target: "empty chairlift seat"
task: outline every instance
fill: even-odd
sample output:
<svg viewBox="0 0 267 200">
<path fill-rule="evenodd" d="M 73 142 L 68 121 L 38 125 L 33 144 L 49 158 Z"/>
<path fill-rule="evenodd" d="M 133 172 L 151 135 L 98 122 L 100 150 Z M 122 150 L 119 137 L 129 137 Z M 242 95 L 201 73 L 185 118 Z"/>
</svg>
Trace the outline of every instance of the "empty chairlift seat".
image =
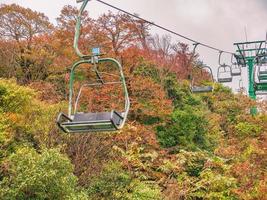
<svg viewBox="0 0 267 200">
<path fill-rule="evenodd" d="M 223 64 L 224 65 L 220 65 L 218 68 L 217 75 L 218 82 L 223 83 L 232 82 L 233 77 L 232 76 L 232 71 L 230 66 Z"/>
<path fill-rule="evenodd" d="M 258 66 L 258 78 L 260 82 L 264 81 L 265 83 L 267 80 L 267 64 L 265 63 L 264 63 Z"/>
<path fill-rule="evenodd" d="M 195 85 L 194 83 L 194 79 L 192 76 L 191 79 L 190 88 L 192 93 L 206 93 L 213 92 L 214 86 L 213 88 L 214 82 L 212 70 L 210 67 L 205 65 L 206 66 L 199 67 L 201 70 L 208 69 L 209 72 L 212 80 L 213 85 L 212 86 L 206 85 Z"/>
<path fill-rule="evenodd" d="M 57 118 L 57 124 L 61 130 L 67 133 L 93 132 L 112 131 L 122 129 L 126 121 L 130 105 L 127 88 L 121 64 L 116 60 L 112 58 L 100 58 L 100 48 L 92 48 L 92 55 L 83 54 L 79 49 L 79 42 L 82 17 L 83 12 L 89 0 L 75 0 L 79 3 L 82 3 L 76 21 L 74 41 L 74 49 L 76 53 L 80 58 L 80 60 L 73 64 L 70 74 L 69 85 L 69 95 L 68 114 L 60 113 Z M 102 90 L 105 86 L 115 85 L 113 84 L 120 85 L 120 86 L 124 94 L 116 93 L 125 101 L 118 112 L 118 106 L 111 104 L 111 108 L 95 109 L 96 110 L 100 110 L 100 112 L 94 112 L 93 108 L 89 109 L 85 105 L 86 112 L 77 112 L 77 106 L 84 87 L 90 87 L 91 90 L 98 91 L 95 87 L 102 88 Z M 74 73 L 77 67 L 87 66 L 88 64 L 94 74 L 93 78 L 90 76 L 85 76 L 83 80 L 82 80 L 77 77 L 78 80 L 89 82 L 82 85 L 74 103 L 73 99 L 75 98 L 74 91 Z M 91 98 L 94 105 L 101 105 L 101 100 L 98 102 L 96 98 L 87 93 L 86 97 Z M 113 77 L 113 76 L 117 77 L 116 81 L 103 78 L 103 74 L 108 74 Z M 111 64 L 116 67 L 116 74 L 110 74 L 111 70 L 108 66 Z M 107 72 L 103 72 L 99 71 L 99 64 L 103 63 L 104 68 L 108 68 Z M 101 94 L 96 97 L 102 98 Z M 116 102 L 120 102 L 119 100 L 115 99 Z M 111 110 L 110 112 L 106 112 L 106 110 Z M 103 99 L 107 102 L 109 100 Z M 111 90 L 114 89 L 110 86 Z"/>
<path fill-rule="evenodd" d="M 234 76 L 241 76 L 242 72 L 242 65 L 238 63 L 237 57 L 233 54 L 232 53 L 231 61 L 232 65 L 231 66 L 231 75 Z M 234 57 L 236 61 L 236 62 L 233 61 Z"/>
<path fill-rule="evenodd" d="M 231 75 L 234 76 L 241 76 L 242 70 L 241 71 L 241 66 L 236 63 L 234 63 L 233 65 L 232 63 L 231 70 Z"/>
<path fill-rule="evenodd" d="M 192 86 L 191 89 L 192 93 L 201 93 L 212 92 L 213 91 L 213 87 L 211 86 Z"/>
<path fill-rule="evenodd" d="M 124 113 L 119 113 L 115 111 L 114 111 L 109 112 L 89 113 L 76 113 L 70 118 L 63 113 L 60 113 L 58 121 L 58 124 L 64 132 L 72 133 L 79 132 L 95 132 L 110 131 L 114 131 L 119 129 L 123 122 L 124 116 L 123 118 Z"/>
<path fill-rule="evenodd" d="M 120 63 L 116 60 L 111 58 L 104 58 L 93 59 L 89 60 L 83 60 L 79 61 L 73 65 L 70 76 L 69 107 L 69 111 L 68 115 L 62 113 L 58 114 L 57 123 L 61 130 L 67 133 L 92 132 L 100 132 L 115 131 L 121 129 L 124 125 L 128 114 L 130 103 L 129 99 L 125 80 Z M 92 87 L 92 89 L 102 87 L 109 86 L 114 84 L 118 85 L 122 88 L 124 96 L 119 99 L 124 99 L 124 110 L 117 111 L 117 110 L 111 108 L 111 112 L 106 112 L 104 108 L 102 112 L 77 112 L 77 105 L 79 104 L 79 100 L 84 87 Z M 95 81 L 91 83 L 83 84 L 80 89 L 74 104 L 72 99 L 74 98 L 73 92 L 74 78 L 74 72 L 77 67 L 84 64 L 97 64 L 93 61 L 96 60 L 100 63 L 105 63 L 107 62 L 115 64 L 116 68 L 119 72 L 120 75 L 109 74 L 112 76 L 117 76 L 119 79 L 119 81 L 107 81 L 101 78 L 103 73 L 99 72 L 97 68 L 94 68 L 93 72 L 95 72 Z"/>
</svg>

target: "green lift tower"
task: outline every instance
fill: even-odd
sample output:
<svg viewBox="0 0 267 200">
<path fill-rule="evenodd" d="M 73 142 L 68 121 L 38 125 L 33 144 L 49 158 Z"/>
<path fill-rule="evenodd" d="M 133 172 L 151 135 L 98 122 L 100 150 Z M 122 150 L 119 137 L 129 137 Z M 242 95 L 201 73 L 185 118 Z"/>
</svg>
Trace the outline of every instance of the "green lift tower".
<svg viewBox="0 0 267 200">
<path fill-rule="evenodd" d="M 256 100 L 257 94 L 267 94 L 267 60 L 266 41 L 253 41 L 251 42 L 245 42 L 235 43 L 233 44 L 237 47 L 236 54 L 237 63 L 243 67 L 248 67 L 248 93 L 251 99 Z M 251 110 L 251 114 L 256 114 L 257 110 L 256 108 L 252 108 Z"/>
</svg>

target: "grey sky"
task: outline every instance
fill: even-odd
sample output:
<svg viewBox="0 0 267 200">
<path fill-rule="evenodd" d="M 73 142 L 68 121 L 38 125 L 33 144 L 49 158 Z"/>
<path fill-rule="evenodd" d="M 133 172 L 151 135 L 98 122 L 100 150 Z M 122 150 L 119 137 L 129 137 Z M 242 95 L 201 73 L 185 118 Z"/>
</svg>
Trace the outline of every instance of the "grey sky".
<svg viewBox="0 0 267 200">
<path fill-rule="evenodd" d="M 104 0 L 107 2 L 134 13 L 138 13 L 142 17 L 171 29 L 194 39 L 225 50 L 236 51 L 232 43 L 246 40 L 244 30 L 246 26 L 248 40 L 261 40 L 265 39 L 265 33 L 267 29 L 267 0 Z M 43 1 L 37 0 L 1 0 L 0 2 L 9 4 L 14 3 L 45 13 L 49 17 L 52 22 L 55 22 L 55 18 L 59 15 L 60 11 L 63 6 L 68 4 L 76 6 L 75 0 L 47 0 Z M 203 47 L 198 48 L 202 60 L 213 68 L 215 75 L 218 61 L 218 52 L 209 50 Z M 92 17 L 96 17 L 105 12 L 111 9 L 93 0 L 88 5 L 87 9 Z M 231 56 L 223 55 L 224 62 L 229 63 Z M 165 32 L 154 28 L 152 32 L 161 34 Z M 245 69 L 243 73 L 243 77 L 246 87 L 246 81 L 247 77 Z M 239 78 L 235 78 L 235 83 L 230 85 L 238 85 Z M 177 37 L 173 36 L 174 40 L 184 41 Z"/>
</svg>

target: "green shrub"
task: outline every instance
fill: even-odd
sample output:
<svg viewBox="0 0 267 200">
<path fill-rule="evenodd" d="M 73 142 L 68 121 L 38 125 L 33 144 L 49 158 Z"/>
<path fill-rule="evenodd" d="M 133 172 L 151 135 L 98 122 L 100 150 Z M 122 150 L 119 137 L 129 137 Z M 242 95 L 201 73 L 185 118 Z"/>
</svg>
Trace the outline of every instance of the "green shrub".
<svg viewBox="0 0 267 200">
<path fill-rule="evenodd" d="M 51 147 L 53 142 L 50 136 L 53 131 L 55 137 L 55 117 L 61 105 L 53 105 L 46 103 L 40 101 L 35 98 L 35 93 L 33 90 L 26 87 L 17 85 L 14 80 L 10 80 L 0 79 L 0 148 L 0 157 L 3 157 L 15 151 L 17 147 L 27 145 L 39 149 L 42 145 L 46 147 L 48 143 Z"/>
<path fill-rule="evenodd" d="M 237 134 L 240 136 L 246 137 L 247 136 L 258 136 L 261 132 L 262 128 L 258 125 L 246 122 L 242 122 L 238 123 L 235 127 Z"/>
<path fill-rule="evenodd" d="M 20 113 L 28 109 L 31 101 L 32 101 L 34 93 L 33 90 L 26 88 L 27 87 L 18 86 L 14 80 L 10 80 L 0 79 L 0 108 L 5 112 L 13 112 Z"/>
<path fill-rule="evenodd" d="M 134 75 L 140 75 L 138 76 L 153 78 L 151 79 L 157 83 L 160 83 L 161 82 L 160 77 L 160 73 L 158 68 L 157 70 L 157 67 L 149 63 L 144 62 L 146 61 L 141 61 L 141 62 L 138 67 L 134 70 Z"/>
<path fill-rule="evenodd" d="M 175 110 L 172 115 L 172 119 L 170 123 L 165 126 L 161 126 L 157 128 L 157 137 L 161 146 L 166 148 L 175 146 L 179 145 L 179 148 L 183 148 L 192 150 L 196 150 L 198 148 L 207 148 L 207 142 L 205 136 L 207 129 L 207 122 L 205 118 L 200 114 L 189 108 L 188 107 L 185 111 L 181 110 Z"/>
<path fill-rule="evenodd" d="M 189 89 L 189 86 L 187 82 L 178 83 L 177 80 L 176 76 L 173 74 L 169 74 L 164 80 L 164 87 L 166 91 L 169 98 L 172 99 L 174 107 L 178 109 L 183 109 L 187 106 L 196 106 L 194 107 L 202 106 L 203 104 L 200 97 L 192 94 Z"/>
<path fill-rule="evenodd" d="M 10 166 L 7 170 L 7 175 L 0 183 L 0 199 L 7 200 L 23 199 L 28 200 L 32 199 L 37 200 L 46 199 L 50 200 L 63 199 L 77 199 L 86 199 L 86 195 L 84 193 L 77 191 L 77 178 L 73 174 L 73 167 L 68 158 L 57 151 L 52 149 L 43 151 L 39 155 L 35 150 L 27 148 L 21 148 L 14 154 L 13 154 L 5 161 L 7 166 Z"/>
<path fill-rule="evenodd" d="M 110 200 L 108 199 L 119 200 L 148 200 L 152 199 L 154 200 L 158 200 L 162 199 L 158 188 L 151 186 L 145 183 L 131 177 L 129 173 L 125 171 L 119 163 L 109 163 L 104 169 L 102 173 L 97 177 L 92 180 L 89 189 L 89 196 L 93 199 Z"/>
<path fill-rule="evenodd" d="M 233 191 L 237 186 L 237 183 L 235 178 L 226 176 L 221 174 L 215 173 L 210 169 L 205 169 L 207 170 L 202 171 L 200 175 L 200 180 L 196 183 L 195 188 L 191 193 L 189 196 L 194 199 L 200 199 L 219 200 L 217 199 L 224 200 L 236 200 L 238 199 L 236 195 Z"/>
<path fill-rule="evenodd" d="M 201 152 L 193 152 L 185 151 L 181 150 L 176 156 L 180 163 L 183 167 L 188 176 L 197 177 L 199 176 L 202 171 L 204 167 L 204 165 L 208 158 L 207 159 L 207 154 L 205 154 Z"/>
</svg>

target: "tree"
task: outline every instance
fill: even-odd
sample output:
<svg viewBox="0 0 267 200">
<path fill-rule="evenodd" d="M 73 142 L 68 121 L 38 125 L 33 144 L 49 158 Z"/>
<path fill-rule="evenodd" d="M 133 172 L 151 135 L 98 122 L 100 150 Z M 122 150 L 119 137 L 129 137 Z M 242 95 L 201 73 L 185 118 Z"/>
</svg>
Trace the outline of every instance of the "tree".
<svg viewBox="0 0 267 200">
<path fill-rule="evenodd" d="M 114 14 L 111 12 L 107 13 L 109 14 L 104 14 L 98 18 L 97 22 L 98 30 L 98 31 L 103 33 L 105 37 L 112 49 L 116 56 L 118 56 L 121 51 L 122 50 L 126 47 L 129 47 L 132 42 L 136 40 L 135 34 L 133 32 L 133 28 L 130 24 L 132 18 L 128 15 L 119 13 L 118 14 Z"/>
<path fill-rule="evenodd" d="M 0 6 L 0 37 L 7 40 L 14 41 L 17 46 L 15 53 L 14 51 L 16 64 L 21 68 L 22 74 L 21 80 L 23 83 L 27 83 L 33 79 L 33 71 L 36 67 L 43 68 L 48 66 L 42 65 L 40 67 L 40 63 L 36 63 L 36 55 L 33 54 L 36 53 L 35 44 L 36 46 L 35 38 L 40 36 L 51 32 L 52 26 L 47 17 L 42 13 L 37 12 L 27 9 L 15 4 L 7 5 L 4 4 Z M 38 73 L 42 73 L 38 69 Z M 46 75 L 43 76 L 46 77 Z"/>
<path fill-rule="evenodd" d="M 144 50 L 148 50 L 148 40 L 150 36 L 149 29 L 150 29 L 150 25 L 149 23 L 145 21 L 140 19 L 136 19 L 130 18 L 131 28 L 132 26 L 133 31 L 136 35 L 137 40 L 140 42 L 141 46 Z M 138 16 L 137 13 L 136 16 Z"/>
<path fill-rule="evenodd" d="M 42 13 L 37 12 L 30 10 L 32 9 L 27 9 L 15 4 L 7 5 L 3 4 L 0 8 L 0 35 L 2 38 L 15 40 L 20 46 L 22 42 L 26 42 L 28 50 L 30 49 L 32 42 L 33 38 L 38 35 L 46 33 L 49 33 L 52 27 L 50 23 L 48 18 Z"/>
</svg>

